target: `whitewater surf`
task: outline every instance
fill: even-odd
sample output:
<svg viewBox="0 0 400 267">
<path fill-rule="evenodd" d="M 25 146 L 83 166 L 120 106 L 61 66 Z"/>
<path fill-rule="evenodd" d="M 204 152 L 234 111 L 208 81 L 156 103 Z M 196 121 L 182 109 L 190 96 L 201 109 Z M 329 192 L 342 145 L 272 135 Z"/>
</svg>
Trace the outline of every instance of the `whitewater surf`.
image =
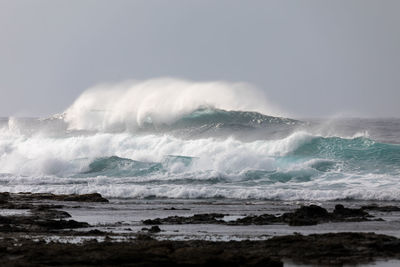
<svg viewBox="0 0 400 267">
<path fill-rule="evenodd" d="M 296 120 L 281 116 L 266 100 L 261 92 L 244 84 L 233 84 L 221 82 L 197 83 L 172 79 L 157 79 L 147 81 L 98 86 L 85 92 L 64 112 L 48 118 L 4 118 L 0 120 L 0 182 L 3 191 L 16 192 L 48 192 L 62 194 L 98 192 L 109 198 L 223 198 L 246 199 L 313 200 L 358 199 L 367 200 L 400 200 L 400 190 L 397 186 L 400 176 L 400 119 L 374 120 L 361 119 L 323 120 Z"/>
</svg>

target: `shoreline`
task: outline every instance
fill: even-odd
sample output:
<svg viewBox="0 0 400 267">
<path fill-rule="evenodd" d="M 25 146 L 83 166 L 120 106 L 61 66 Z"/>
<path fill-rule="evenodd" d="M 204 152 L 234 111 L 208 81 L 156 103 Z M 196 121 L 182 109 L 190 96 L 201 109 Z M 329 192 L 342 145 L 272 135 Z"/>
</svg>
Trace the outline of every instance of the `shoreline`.
<svg viewBox="0 0 400 267">
<path fill-rule="evenodd" d="M 291 261 L 296 264 L 320 264 L 325 265 L 364 264 L 383 259 L 392 260 L 400 260 L 400 208 L 395 202 L 374 204 L 370 202 L 345 201 L 335 202 L 323 202 L 318 205 L 273 201 L 241 202 L 218 200 L 125 200 L 105 199 L 99 194 L 73 195 L 64 195 L 21 193 L 0 193 L 0 237 L 2 241 L 0 248 L 0 263 L 4 266 L 15 264 L 26 265 L 84 265 L 95 261 L 97 265 L 124 264 L 132 264 L 143 266 L 158 264 L 187 264 L 204 265 L 212 263 L 247 266 L 256 265 L 282 266 L 283 262 Z"/>
</svg>

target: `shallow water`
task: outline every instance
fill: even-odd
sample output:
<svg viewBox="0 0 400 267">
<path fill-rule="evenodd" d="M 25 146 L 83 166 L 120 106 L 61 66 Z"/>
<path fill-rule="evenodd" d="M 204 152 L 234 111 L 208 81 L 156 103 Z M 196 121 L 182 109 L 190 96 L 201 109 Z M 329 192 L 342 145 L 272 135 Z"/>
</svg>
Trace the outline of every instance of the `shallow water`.
<svg viewBox="0 0 400 267">
<path fill-rule="evenodd" d="M 215 200 L 184 200 L 168 199 L 142 200 L 127 200 L 113 199 L 109 204 L 80 204 L 79 208 L 73 208 L 72 204 L 64 203 L 68 206 L 64 210 L 71 214 L 73 219 L 90 223 L 96 229 L 118 233 L 135 233 L 148 226 L 143 225 L 142 221 L 147 219 L 164 218 L 170 216 L 191 216 L 195 214 L 212 213 L 222 213 L 234 217 L 253 215 L 270 214 L 279 215 L 297 208 L 301 205 L 318 204 L 332 211 L 335 205 L 340 203 L 347 207 L 358 208 L 371 202 L 350 201 L 332 202 L 292 202 L 270 201 Z M 160 225 L 162 232 L 155 234 L 155 238 L 162 240 L 187 240 L 194 239 L 218 241 L 241 240 L 264 240 L 274 236 L 298 233 L 305 235 L 319 233 L 344 232 L 372 232 L 394 236 L 400 238 L 400 212 L 377 212 L 369 211 L 369 213 L 377 218 L 382 218 L 386 221 L 373 221 L 349 223 L 326 223 L 310 226 L 290 226 L 281 224 L 237 226 L 213 224 L 166 224 Z M 392 202 L 376 203 L 382 205 L 397 205 Z"/>
</svg>

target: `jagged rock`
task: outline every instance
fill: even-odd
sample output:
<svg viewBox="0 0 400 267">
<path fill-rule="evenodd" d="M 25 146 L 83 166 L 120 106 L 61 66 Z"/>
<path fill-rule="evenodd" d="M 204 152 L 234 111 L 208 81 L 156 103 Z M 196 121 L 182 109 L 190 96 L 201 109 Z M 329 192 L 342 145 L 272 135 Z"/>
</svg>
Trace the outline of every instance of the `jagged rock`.
<svg viewBox="0 0 400 267">
<path fill-rule="evenodd" d="M 143 228 L 140 230 L 145 231 L 146 231 L 150 233 L 157 233 L 161 231 L 162 230 L 158 227 L 160 226 L 155 225 L 150 228 Z"/>
<path fill-rule="evenodd" d="M 47 229 L 66 229 L 83 228 L 91 226 L 88 223 L 84 222 L 78 222 L 74 220 L 45 220 L 43 221 L 37 221 L 36 224 Z"/>
<path fill-rule="evenodd" d="M 336 217 L 341 217 L 345 218 L 354 217 L 363 217 L 369 214 L 362 209 L 363 208 L 357 209 L 345 208 L 343 205 L 339 204 L 337 205 L 336 205 L 334 210 L 333 213 Z"/>
<path fill-rule="evenodd" d="M 211 213 L 209 214 L 196 214 L 190 217 L 172 216 L 165 218 L 148 219 L 143 221 L 143 224 L 149 225 L 170 224 L 206 224 L 210 223 L 211 224 L 219 223 L 223 222 L 220 220 L 227 214 Z"/>
<path fill-rule="evenodd" d="M 227 223 L 227 224 L 232 225 L 252 225 L 250 224 L 259 225 L 263 225 L 276 223 L 281 222 L 280 218 L 276 216 L 268 214 L 262 214 L 264 215 L 254 216 L 247 216 L 243 218 L 240 218 L 234 221 L 228 222 Z"/>
<path fill-rule="evenodd" d="M 394 206 L 379 206 L 375 204 L 370 204 L 372 205 L 362 206 L 361 209 L 366 210 L 371 210 L 376 211 L 387 212 L 400 211 L 400 207 Z"/>
<path fill-rule="evenodd" d="M 285 213 L 281 216 L 277 216 L 269 214 L 255 215 L 250 215 L 243 218 L 240 218 L 234 221 L 223 221 L 222 218 L 228 214 L 213 213 L 209 214 L 196 214 L 190 217 L 172 216 L 165 218 L 160 218 L 144 220 L 143 224 L 149 225 L 172 224 L 215 224 L 238 225 L 264 225 L 280 223 L 286 223 L 292 226 L 300 226 L 313 225 L 321 223 L 332 222 L 368 221 L 369 214 L 361 209 L 352 209 L 346 208 L 342 205 L 339 204 L 331 214 L 325 209 L 317 205 L 303 206 L 293 212 Z"/>
<path fill-rule="evenodd" d="M 109 202 L 108 200 L 102 197 L 100 193 L 84 194 L 79 195 L 77 194 L 67 194 L 63 195 L 63 194 L 59 195 L 48 193 L 40 193 L 20 192 L 22 193 L 10 194 L 8 199 L 19 200 L 19 201 L 38 200 L 43 200 L 66 201 L 89 202 Z"/>
<path fill-rule="evenodd" d="M 319 206 L 315 205 L 312 205 L 308 206 L 303 206 L 296 210 L 295 212 L 291 213 L 286 213 L 281 216 L 282 221 L 287 223 L 292 226 L 296 226 L 313 225 L 317 224 L 321 222 L 329 220 L 330 215 L 329 214 L 327 210 Z"/>
</svg>

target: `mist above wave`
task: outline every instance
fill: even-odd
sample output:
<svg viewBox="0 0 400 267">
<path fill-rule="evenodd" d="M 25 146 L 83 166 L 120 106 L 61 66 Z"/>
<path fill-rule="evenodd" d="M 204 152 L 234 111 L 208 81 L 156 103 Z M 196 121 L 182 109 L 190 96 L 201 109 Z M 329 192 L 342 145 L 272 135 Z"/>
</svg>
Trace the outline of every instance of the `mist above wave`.
<svg viewBox="0 0 400 267">
<path fill-rule="evenodd" d="M 271 116 L 276 114 L 262 92 L 245 84 L 218 82 L 197 83 L 174 79 L 155 79 L 146 81 L 100 86 L 87 90 L 62 114 L 46 118 L 9 118 L 0 120 L 0 184 L 5 191 L 19 191 L 73 193 L 99 192 L 109 197 L 218 197 L 251 198 L 312 199 L 333 199 L 343 197 L 366 199 L 400 199 L 400 191 L 390 190 L 397 185 L 400 172 L 400 148 L 399 144 L 400 124 L 395 120 L 382 121 L 358 120 L 339 121 L 303 122 L 286 118 Z"/>
<path fill-rule="evenodd" d="M 193 82 L 168 78 L 143 81 L 129 82 L 112 85 L 99 85 L 84 92 L 65 112 L 65 120 L 68 124 L 69 129 L 82 130 L 114 131 L 135 130 L 149 124 L 157 126 L 162 125 L 169 125 L 186 115 L 202 108 L 232 110 L 254 111 L 270 115 L 279 115 L 267 100 L 264 92 L 244 83 L 210 82 Z"/>
</svg>

